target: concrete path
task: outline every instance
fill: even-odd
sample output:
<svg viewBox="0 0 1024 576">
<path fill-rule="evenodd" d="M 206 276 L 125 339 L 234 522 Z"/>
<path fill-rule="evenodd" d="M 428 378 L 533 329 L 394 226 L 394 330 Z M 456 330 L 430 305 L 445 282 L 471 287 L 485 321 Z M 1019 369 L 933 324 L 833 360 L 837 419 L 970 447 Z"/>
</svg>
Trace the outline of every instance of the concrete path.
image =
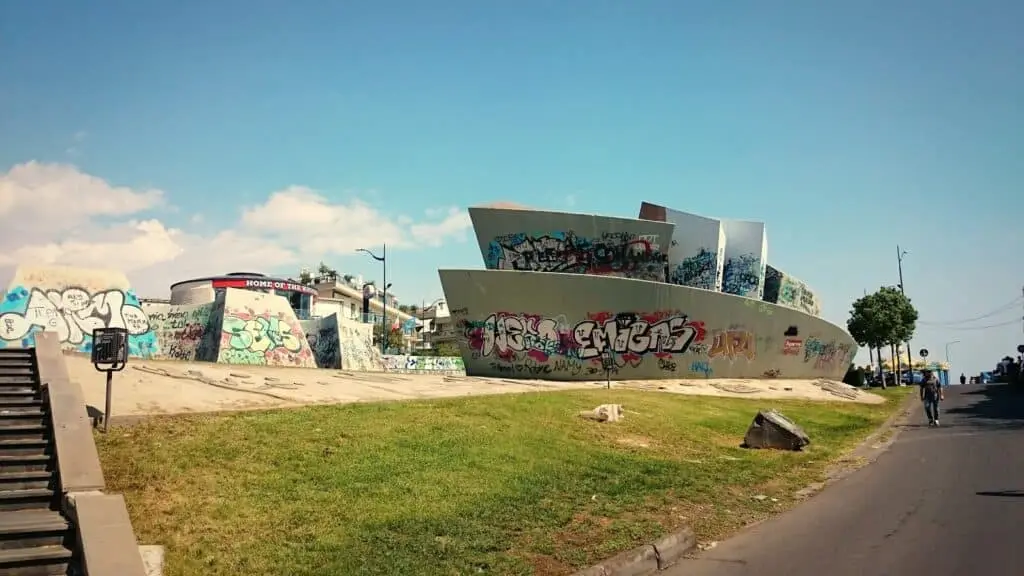
<svg viewBox="0 0 1024 576">
<path fill-rule="evenodd" d="M 1024 523 L 1024 395 L 1003 385 L 975 386 L 953 387 L 947 395 L 940 429 L 927 428 L 919 403 L 894 444 L 872 464 L 837 482 L 794 510 L 756 526 L 706 552 L 661 573 L 667 576 L 745 576 L 749 575 L 828 576 L 1018 576 L 1024 573 L 1024 550 L 1020 528 Z"/>
</svg>

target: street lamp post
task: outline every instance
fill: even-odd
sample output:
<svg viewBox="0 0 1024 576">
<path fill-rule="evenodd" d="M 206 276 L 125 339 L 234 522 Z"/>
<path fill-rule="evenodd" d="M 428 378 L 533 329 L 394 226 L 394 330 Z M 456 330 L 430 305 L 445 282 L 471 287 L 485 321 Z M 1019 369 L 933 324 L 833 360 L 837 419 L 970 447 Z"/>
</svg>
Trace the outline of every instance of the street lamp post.
<svg viewBox="0 0 1024 576">
<path fill-rule="evenodd" d="M 950 356 L 949 349 L 950 351 L 950 346 L 961 342 L 960 340 L 956 340 L 945 343 L 945 359 L 948 366 L 950 363 Z"/>
<path fill-rule="evenodd" d="M 905 291 L 902 268 L 902 260 L 909 252 L 901 249 L 897 244 L 898 269 L 899 275 L 899 287 L 902 293 L 905 297 Z M 913 377 L 912 354 L 911 343 L 908 338 L 907 345 L 908 369 L 908 376 L 909 384 L 913 384 Z"/>
<path fill-rule="evenodd" d="M 365 253 L 382 264 L 383 279 L 382 316 L 382 329 L 381 350 L 382 354 L 386 354 L 386 349 L 388 337 L 386 307 L 387 290 L 389 286 L 387 283 L 386 268 L 386 243 L 382 247 L 382 255 L 378 256 L 369 250 L 361 248 L 355 251 Z"/>
</svg>

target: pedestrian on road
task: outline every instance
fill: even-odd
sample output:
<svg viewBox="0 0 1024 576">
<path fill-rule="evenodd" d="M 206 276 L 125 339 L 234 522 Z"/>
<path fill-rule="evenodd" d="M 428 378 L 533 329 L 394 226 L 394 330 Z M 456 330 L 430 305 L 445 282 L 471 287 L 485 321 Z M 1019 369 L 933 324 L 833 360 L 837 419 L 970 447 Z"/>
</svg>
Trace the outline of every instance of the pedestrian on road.
<svg viewBox="0 0 1024 576">
<path fill-rule="evenodd" d="M 965 385 L 967 381 L 967 379 L 964 373 L 962 373 L 960 377 L 960 383 L 961 385 Z"/>
<path fill-rule="evenodd" d="M 927 369 L 922 372 L 922 381 L 920 393 L 921 400 L 923 401 L 926 414 L 929 420 L 929 426 L 936 427 L 939 425 L 939 402 L 944 399 L 944 393 L 940 382 L 937 376 L 930 370 Z"/>
</svg>

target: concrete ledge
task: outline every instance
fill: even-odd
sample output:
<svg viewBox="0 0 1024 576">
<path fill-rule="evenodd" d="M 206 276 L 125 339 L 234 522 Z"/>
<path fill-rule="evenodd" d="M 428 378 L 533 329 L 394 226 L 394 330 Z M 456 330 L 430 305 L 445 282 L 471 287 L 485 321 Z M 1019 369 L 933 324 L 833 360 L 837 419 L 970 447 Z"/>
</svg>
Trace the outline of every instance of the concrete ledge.
<svg viewBox="0 0 1024 576">
<path fill-rule="evenodd" d="M 696 540 L 694 532 L 688 526 L 678 531 L 663 537 L 652 544 L 644 545 L 620 554 L 612 558 L 573 574 L 573 576 L 646 576 L 666 569 L 676 563 L 679 559 L 693 551 L 696 547 Z"/>
<path fill-rule="evenodd" d="M 134 533 L 123 497 L 119 495 L 92 493 L 77 494 L 69 500 L 72 504 L 71 514 L 75 521 L 84 571 L 87 576 L 146 576 L 146 571 Z"/>
<path fill-rule="evenodd" d="M 50 404 L 58 471 L 62 490 L 65 494 L 71 492 L 102 490 L 106 485 L 93 435 L 91 421 L 87 413 L 84 396 L 80 386 L 70 380 L 58 337 L 55 332 L 43 331 L 35 334 L 36 344 L 36 357 L 41 383 L 45 386 Z"/>
</svg>

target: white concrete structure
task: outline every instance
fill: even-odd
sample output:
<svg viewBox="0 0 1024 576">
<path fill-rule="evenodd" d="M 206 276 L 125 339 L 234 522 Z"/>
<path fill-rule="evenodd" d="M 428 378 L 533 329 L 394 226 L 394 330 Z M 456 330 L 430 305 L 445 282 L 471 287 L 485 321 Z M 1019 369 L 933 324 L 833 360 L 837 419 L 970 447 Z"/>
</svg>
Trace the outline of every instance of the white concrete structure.
<svg viewBox="0 0 1024 576">
<path fill-rule="evenodd" d="M 721 290 L 726 293 L 757 299 L 763 298 L 765 273 L 767 261 L 767 245 L 765 224 L 761 222 L 722 219 L 722 224 L 726 237 Z"/>
<path fill-rule="evenodd" d="M 645 203 L 641 206 L 640 219 L 669 222 L 675 224 L 668 260 L 669 266 L 669 281 L 675 284 L 718 291 L 722 289 L 723 269 L 725 260 L 726 236 L 722 221 Z"/>
</svg>

